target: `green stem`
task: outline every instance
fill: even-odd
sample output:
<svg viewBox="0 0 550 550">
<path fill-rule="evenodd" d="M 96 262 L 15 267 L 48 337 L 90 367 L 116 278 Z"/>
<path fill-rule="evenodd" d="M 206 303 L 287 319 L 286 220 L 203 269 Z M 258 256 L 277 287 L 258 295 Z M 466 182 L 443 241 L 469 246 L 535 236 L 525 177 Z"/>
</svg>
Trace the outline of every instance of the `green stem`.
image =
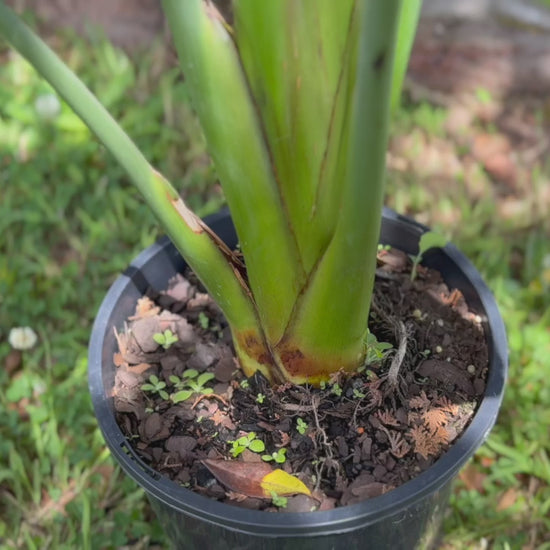
<svg viewBox="0 0 550 550">
<path fill-rule="evenodd" d="M 361 24 L 359 33 L 357 77 L 352 106 L 347 174 L 343 184 L 341 209 L 335 233 L 296 310 L 296 314 L 280 347 L 282 355 L 298 347 L 306 357 L 313 356 L 334 369 L 356 367 L 362 358 L 375 270 L 376 254 L 382 212 L 386 152 L 395 38 L 400 0 L 387 0 L 383 2 L 362 1 L 358 4 Z"/>
<path fill-rule="evenodd" d="M 163 0 L 163 6 L 170 26 L 194 107 L 198 115 L 230 208 L 246 263 L 248 279 L 265 333 L 271 342 L 280 338 L 291 314 L 294 302 L 305 279 L 294 235 L 278 189 L 269 152 L 233 39 L 220 15 L 211 3 L 200 0 Z"/>
<path fill-rule="evenodd" d="M 224 312 L 235 332 L 250 331 L 261 334 L 254 305 L 247 288 L 236 274 L 231 259 L 231 255 L 205 227 L 203 223 L 185 205 L 172 185 L 150 165 L 134 143 L 89 90 L 41 39 L 9 8 L 0 1 L 0 34 L 50 83 L 102 142 L 126 171 L 174 242 L 186 260 L 195 271 Z"/>
</svg>

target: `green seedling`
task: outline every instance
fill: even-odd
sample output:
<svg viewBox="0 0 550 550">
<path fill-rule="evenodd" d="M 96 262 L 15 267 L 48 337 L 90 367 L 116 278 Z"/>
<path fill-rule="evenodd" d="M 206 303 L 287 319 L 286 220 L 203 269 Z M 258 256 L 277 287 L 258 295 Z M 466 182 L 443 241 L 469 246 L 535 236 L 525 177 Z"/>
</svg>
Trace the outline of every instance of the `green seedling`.
<svg viewBox="0 0 550 550">
<path fill-rule="evenodd" d="M 301 418 L 298 418 L 296 422 L 296 430 L 302 435 L 304 435 L 308 428 L 308 424 Z"/>
<path fill-rule="evenodd" d="M 342 394 L 342 390 L 341 386 L 337 383 L 334 383 L 331 388 L 332 393 L 337 396 L 340 397 Z"/>
<path fill-rule="evenodd" d="M 262 453 L 265 449 L 265 445 L 263 441 L 256 438 L 256 432 L 251 432 L 235 440 L 229 441 L 227 442 L 233 445 L 230 451 L 233 457 L 238 457 L 246 449 L 256 453 Z"/>
<path fill-rule="evenodd" d="M 241 388 L 244 389 L 248 389 L 250 387 L 249 383 L 247 379 L 243 379 L 240 383 Z"/>
<path fill-rule="evenodd" d="M 174 343 L 178 341 L 178 337 L 174 334 L 173 334 L 171 330 L 167 329 L 161 333 L 157 333 L 153 335 L 153 339 L 156 343 L 160 345 L 166 350 L 170 348 Z"/>
<path fill-rule="evenodd" d="M 361 399 L 365 397 L 367 395 L 365 394 L 356 388 L 354 388 L 353 393 L 353 397 L 357 399 Z"/>
<path fill-rule="evenodd" d="M 259 402 L 257 403 L 262 404 L 264 401 L 266 396 L 262 393 L 258 393 L 256 397 L 256 402 Z"/>
<path fill-rule="evenodd" d="M 183 374 L 181 379 L 174 375 L 170 376 L 169 379 L 178 391 L 170 396 L 170 398 L 175 404 L 187 400 L 194 394 L 205 395 L 213 394 L 213 389 L 204 386 L 214 378 L 214 374 L 208 372 L 200 374 L 194 369 L 187 369 Z"/>
<path fill-rule="evenodd" d="M 287 497 L 281 496 L 276 493 L 277 492 L 271 491 L 270 493 L 273 505 L 279 508 L 285 508 L 287 505 L 288 501 Z"/>
<path fill-rule="evenodd" d="M 428 231 L 422 235 L 419 241 L 419 250 L 417 255 L 412 257 L 413 264 L 410 277 L 411 281 L 414 281 L 417 275 L 417 269 L 426 251 L 433 248 L 440 248 L 445 246 L 448 241 L 444 236 L 436 232 Z"/>
<path fill-rule="evenodd" d="M 366 346 L 367 348 L 365 364 L 359 369 L 359 373 L 365 370 L 366 366 L 379 363 L 384 359 L 389 351 L 393 348 L 392 344 L 385 342 L 380 342 L 373 333 L 368 330 L 366 340 Z"/>
<path fill-rule="evenodd" d="M 149 382 L 142 385 L 141 389 L 146 392 L 155 393 L 159 395 L 162 399 L 167 400 L 169 399 L 169 394 L 165 391 L 166 385 L 165 381 L 160 381 L 156 375 L 151 375 L 149 378 Z"/>
<path fill-rule="evenodd" d="M 282 448 L 277 451 L 274 452 L 270 455 L 262 455 L 262 460 L 266 461 L 267 462 L 274 461 L 279 464 L 285 463 L 286 459 L 286 454 L 287 450 L 286 448 Z"/>
<path fill-rule="evenodd" d="M 200 312 L 198 316 L 198 320 L 199 324 L 202 328 L 206 330 L 208 328 L 210 324 L 210 320 L 208 316 L 203 312 Z"/>
</svg>

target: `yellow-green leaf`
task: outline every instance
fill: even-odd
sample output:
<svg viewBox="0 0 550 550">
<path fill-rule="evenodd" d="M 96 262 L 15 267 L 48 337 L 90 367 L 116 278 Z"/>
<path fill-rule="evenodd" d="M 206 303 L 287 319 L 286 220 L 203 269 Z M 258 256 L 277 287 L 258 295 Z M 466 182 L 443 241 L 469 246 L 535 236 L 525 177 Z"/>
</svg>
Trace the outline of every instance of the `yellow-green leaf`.
<svg viewBox="0 0 550 550">
<path fill-rule="evenodd" d="M 304 483 L 294 476 L 280 469 L 277 469 L 264 476 L 261 482 L 261 486 L 267 496 L 270 496 L 272 492 L 280 496 L 284 496 L 296 494 L 304 494 L 310 496 L 311 492 Z"/>
</svg>

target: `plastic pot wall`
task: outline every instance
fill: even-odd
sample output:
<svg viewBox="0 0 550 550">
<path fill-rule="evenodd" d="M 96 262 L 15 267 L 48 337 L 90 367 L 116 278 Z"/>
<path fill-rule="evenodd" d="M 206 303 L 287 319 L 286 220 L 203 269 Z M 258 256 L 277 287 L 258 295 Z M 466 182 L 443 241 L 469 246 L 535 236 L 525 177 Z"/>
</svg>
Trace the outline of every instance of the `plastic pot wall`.
<svg viewBox="0 0 550 550">
<path fill-rule="evenodd" d="M 460 289 L 471 308 L 483 318 L 489 345 L 490 361 L 486 394 L 470 425 L 447 453 L 425 472 L 389 493 L 357 504 L 328 511 L 307 513 L 271 513 L 247 510 L 208 499 L 176 484 L 148 467 L 134 452 L 115 421 L 112 394 L 115 369 L 112 358 L 116 348 L 113 327 L 121 328 L 129 315 L 133 314 L 136 302 L 150 286 L 158 291 L 166 288 L 168 279 L 184 268 L 185 264 L 169 240 L 163 239 L 143 252 L 115 282 L 104 299 L 94 325 L 89 349 L 89 383 L 94 408 L 102 433 L 113 455 L 124 471 L 143 488 L 168 535 L 177 549 L 240 550 L 305 550 L 370 549 L 407 550 L 433 547 L 441 523 L 453 480 L 460 469 L 487 437 L 496 420 L 503 393 L 507 369 L 507 344 L 504 326 L 493 297 L 478 273 L 467 259 L 452 245 L 426 253 L 423 263 L 440 271 L 449 286 Z M 411 254 L 417 254 L 419 237 L 427 228 L 385 209 L 380 240 Z M 228 212 L 223 212 L 206 219 L 210 226 L 231 246 L 236 245 L 236 237 Z"/>
</svg>

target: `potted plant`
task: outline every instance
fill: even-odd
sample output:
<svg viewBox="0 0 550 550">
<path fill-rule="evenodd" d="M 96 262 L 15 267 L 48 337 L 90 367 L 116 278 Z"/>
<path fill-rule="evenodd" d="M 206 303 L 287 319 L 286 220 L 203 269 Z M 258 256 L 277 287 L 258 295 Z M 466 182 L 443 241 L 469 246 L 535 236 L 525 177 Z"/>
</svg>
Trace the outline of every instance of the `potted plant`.
<svg viewBox="0 0 550 550">
<path fill-rule="evenodd" d="M 150 166 L 134 144 L 72 72 L 0 1 L 0 33 L 32 63 L 88 125 L 123 166 L 161 222 L 179 252 L 204 285 L 227 319 L 239 364 L 248 378 L 259 372 L 272 384 L 324 385 L 339 373 L 352 374 L 366 362 L 369 315 L 381 225 L 388 124 L 392 105 L 397 102 L 418 16 L 419 2 L 351 0 L 283 1 L 235 0 L 229 23 L 209 0 L 162 1 L 189 88 L 232 214 L 214 218 L 208 225 L 191 212 L 171 184 Z M 504 329 L 493 299 L 473 267 L 450 245 L 425 259 L 441 271 L 448 284 L 459 289 L 483 319 L 490 355 L 486 394 L 468 428 L 444 456 L 422 474 L 394 490 L 357 504 L 313 513 L 272 514 L 245 510 L 199 496 L 147 468 L 117 426 L 110 396 L 114 378 L 114 327 L 121 327 L 147 285 L 161 289 L 184 264 L 168 242 L 146 250 L 109 292 L 94 327 L 90 349 L 90 387 L 101 429 L 116 459 L 144 488 L 177 547 L 194 549 L 203 543 L 212 548 L 314 548 L 361 547 L 366 539 L 375 548 L 430 547 L 437 531 L 453 477 L 487 435 L 494 422 L 502 394 L 506 367 Z M 388 212 L 382 225 L 382 241 L 417 257 L 424 228 Z M 245 260 L 233 251 L 238 242 Z"/>
</svg>

